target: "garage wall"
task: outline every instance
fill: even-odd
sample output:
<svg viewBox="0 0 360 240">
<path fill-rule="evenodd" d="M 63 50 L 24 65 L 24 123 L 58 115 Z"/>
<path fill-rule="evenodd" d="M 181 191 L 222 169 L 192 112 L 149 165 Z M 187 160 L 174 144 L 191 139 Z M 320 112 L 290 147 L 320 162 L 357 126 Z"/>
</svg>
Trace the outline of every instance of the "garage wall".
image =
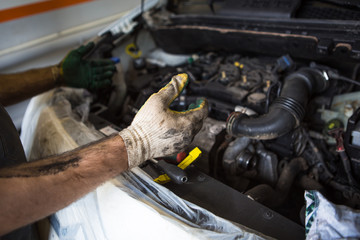
<svg viewBox="0 0 360 240">
<path fill-rule="evenodd" d="M 57 47 L 61 48 L 72 47 L 74 43 L 58 41 L 61 38 L 72 37 L 78 45 L 91 35 L 88 31 L 94 30 L 95 32 L 120 17 L 124 12 L 129 10 L 140 4 L 140 0 L 131 1 L 129 0 L 103 0 L 99 1 L 91 0 L 52 0 L 48 1 L 30 0 L 1 0 L 0 5 L 0 71 L 15 70 L 14 65 L 18 65 L 22 63 L 55 50 L 54 48 L 49 48 L 45 45 L 52 41 L 57 41 L 55 48 Z M 43 45 L 48 48 L 33 52 L 29 55 L 28 50 Z M 16 54 L 16 59 L 13 58 Z"/>
</svg>

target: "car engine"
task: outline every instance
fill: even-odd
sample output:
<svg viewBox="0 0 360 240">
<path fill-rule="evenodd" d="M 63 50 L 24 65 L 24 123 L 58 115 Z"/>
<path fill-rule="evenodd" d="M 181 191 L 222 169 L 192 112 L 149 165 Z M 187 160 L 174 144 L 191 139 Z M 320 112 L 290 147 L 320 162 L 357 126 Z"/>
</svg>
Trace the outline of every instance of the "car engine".
<svg viewBox="0 0 360 240">
<path fill-rule="evenodd" d="M 173 76 L 179 73 L 188 73 L 189 84 L 179 97 L 171 104 L 170 108 L 177 111 L 184 111 L 199 98 L 207 98 L 209 102 L 209 117 L 189 148 L 197 147 L 202 150 L 202 155 L 194 164 L 202 171 L 248 196 L 250 198 L 284 214 L 295 220 L 303 207 L 303 190 L 318 190 L 335 202 L 358 208 L 360 203 L 358 170 L 360 166 L 358 161 L 360 104 L 356 90 L 360 86 L 356 80 L 358 68 L 353 69 L 353 79 L 343 76 L 335 69 L 312 62 L 307 64 L 295 62 L 288 54 L 279 58 L 242 56 L 238 54 L 227 54 L 214 52 L 191 55 L 185 63 L 171 67 L 155 64 L 153 59 L 135 59 L 144 63 L 126 73 L 128 94 L 118 119 L 110 118 L 116 125 L 125 127 L 130 124 L 137 111 L 151 95 L 166 85 Z"/>
<path fill-rule="evenodd" d="M 116 85 L 107 92 L 97 95 L 110 97 L 98 97 L 92 107 L 90 119 L 100 128 L 108 124 L 120 129 L 129 125 L 136 113 L 150 96 L 166 85 L 175 74 L 184 73 L 188 74 L 189 83 L 180 96 L 173 101 L 169 108 L 176 111 L 185 111 L 200 98 L 206 98 L 209 103 L 209 116 L 185 153 L 198 146 L 202 153 L 192 166 L 202 172 L 244 194 L 250 199 L 262 204 L 298 223 L 304 224 L 304 190 L 317 190 L 333 202 L 356 208 L 360 207 L 360 100 L 359 64 L 349 64 L 330 61 L 321 61 L 315 58 L 293 57 L 296 53 L 280 54 L 262 54 L 237 50 L 232 53 L 227 47 L 210 51 L 208 46 L 194 54 L 188 54 L 189 49 L 174 62 L 174 55 L 163 52 L 157 48 L 153 52 L 160 51 L 161 54 L 140 54 L 136 45 L 130 44 L 125 48 L 132 61 L 127 68 L 122 92 L 115 90 L 121 85 Z M 150 27 L 156 19 L 144 16 Z M 144 169 L 154 163 L 150 161 L 143 165 Z M 169 163 L 176 163 L 170 158 L 165 158 Z M 159 42 L 154 31 L 155 42 Z"/>
</svg>

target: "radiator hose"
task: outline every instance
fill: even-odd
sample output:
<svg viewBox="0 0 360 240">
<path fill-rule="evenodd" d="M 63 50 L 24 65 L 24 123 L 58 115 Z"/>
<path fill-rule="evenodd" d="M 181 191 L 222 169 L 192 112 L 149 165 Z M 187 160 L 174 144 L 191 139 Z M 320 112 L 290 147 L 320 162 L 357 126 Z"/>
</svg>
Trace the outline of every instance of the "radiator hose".
<svg viewBox="0 0 360 240">
<path fill-rule="evenodd" d="M 302 68 L 297 71 L 287 76 L 284 81 L 284 85 L 280 95 L 271 105 L 268 113 L 257 117 L 250 117 L 245 114 L 238 112 L 233 112 L 229 117 L 227 121 L 227 129 L 228 133 L 234 136 L 244 136 L 255 139 L 265 140 L 274 139 L 289 132 L 300 124 L 305 115 L 306 107 L 309 100 L 313 94 L 323 91 L 328 87 L 328 80 L 325 76 L 322 71 L 312 68 Z"/>
</svg>

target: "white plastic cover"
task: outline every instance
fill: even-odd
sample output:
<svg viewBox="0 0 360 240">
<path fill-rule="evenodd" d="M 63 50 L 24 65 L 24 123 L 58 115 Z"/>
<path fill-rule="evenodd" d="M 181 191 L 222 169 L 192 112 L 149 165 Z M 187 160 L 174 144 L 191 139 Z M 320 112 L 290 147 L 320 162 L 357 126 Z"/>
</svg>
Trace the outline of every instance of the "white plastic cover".
<svg viewBox="0 0 360 240">
<path fill-rule="evenodd" d="M 116 178 L 104 184 L 92 192 L 50 217 L 51 227 L 50 240 L 64 239 L 68 240 L 114 239 L 184 239 L 269 239 L 242 226 L 236 225 L 211 213 L 204 209 L 180 198 L 164 187 L 156 183 L 139 168 L 135 168 L 122 174 Z M 101 135 L 82 121 L 86 122 L 86 111 L 81 111 L 88 108 L 87 94 L 83 91 L 70 89 L 60 89 L 43 94 L 31 100 L 25 116 L 22 128 L 22 139 L 27 156 L 31 159 L 37 158 L 66 151 L 94 140 L 99 139 Z"/>
<path fill-rule="evenodd" d="M 309 240 L 328 239 L 360 239 L 360 211 L 352 209 L 346 206 L 333 204 L 329 201 L 320 193 L 316 191 L 305 191 L 306 207 L 306 231 L 307 237 L 305 238 Z"/>
</svg>

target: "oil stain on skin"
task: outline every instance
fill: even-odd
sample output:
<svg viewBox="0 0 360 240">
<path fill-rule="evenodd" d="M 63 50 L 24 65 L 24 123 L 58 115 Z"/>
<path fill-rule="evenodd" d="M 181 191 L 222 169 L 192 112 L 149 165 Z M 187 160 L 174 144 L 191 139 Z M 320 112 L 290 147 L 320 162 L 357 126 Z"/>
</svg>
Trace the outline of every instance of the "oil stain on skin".
<svg viewBox="0 0 360 240">
<path fill-rule="evenodd" d="M 0 172 L 0 178 L 16 178 L 25 177 L 23 178 L 32 177 L 37 177 L 49 175 L 55 175 L 64 171 L 70 168 L 75 168 L 79 166 L 79 162 L 81 159 L 80 157 L 76 157 L 62 162 L 56 162 L 44 165 L 38 166 L 31 166 L 27 167 L 26 164 L 21 167 L 17 167 L 9 168 L 5 170 Z"/>
</svg>

